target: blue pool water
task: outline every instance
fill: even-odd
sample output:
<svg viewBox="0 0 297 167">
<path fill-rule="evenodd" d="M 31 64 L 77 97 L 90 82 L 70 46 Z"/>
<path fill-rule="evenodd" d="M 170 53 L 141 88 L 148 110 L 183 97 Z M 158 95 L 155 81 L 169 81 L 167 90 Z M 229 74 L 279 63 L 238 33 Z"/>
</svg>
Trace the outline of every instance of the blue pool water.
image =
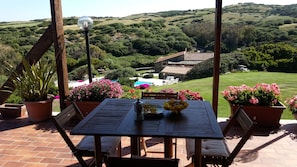
<svg viewBox="0 0 297 167">
<path fill-rule="evenodd" d="M 134 83 L 134 87 L 144 84 L 148 84 L 151 85 L 153 83 L 149 82 L 141 81 L 137 81 Z"/>
</svg>

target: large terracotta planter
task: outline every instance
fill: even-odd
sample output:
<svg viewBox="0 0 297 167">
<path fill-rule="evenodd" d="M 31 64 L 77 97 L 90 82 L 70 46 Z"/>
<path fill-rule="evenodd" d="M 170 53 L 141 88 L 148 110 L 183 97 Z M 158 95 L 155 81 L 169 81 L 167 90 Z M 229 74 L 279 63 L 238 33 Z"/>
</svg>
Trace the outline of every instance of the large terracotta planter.
<svg viewBox="0 0 297 167">
<path fill-rule="evenodd" d="M 281 126 L 280 125 L 279 121 L 283 112 L 286 108 L 282 103 L 278 102 L 275 106 L 254 106 L 252 105 L 246 106 L 244 104 L 243 108 L 249 117 L 256 122 L 259 127 L 269 127 L 273 128 Z M 233 115 L 238 107 L 240 106 L 238 105 L 230 104 L 231 110 L 231 115 Z"/>
<path fill-rule="evenodd" d="M 100 102 L 94 101 L 74 101 L 75 103 L 78 107 L 84 116 L 88 115 L 88 114 L 100 104 Z M 65 102 L 67 106 L 71 104 L 73 102 L 71 101 L 65 101 Z"/>
<path fill-rule="evenodd" d="M 34 122 L 38 122 L 47 120 L 51 118 L 52 116 L 52 105 L 53 99 L 49 99 L 49 100 L 33 102 L 24 102 L 24 103 L 26 107 L 29 119 Z"/>
</svg>

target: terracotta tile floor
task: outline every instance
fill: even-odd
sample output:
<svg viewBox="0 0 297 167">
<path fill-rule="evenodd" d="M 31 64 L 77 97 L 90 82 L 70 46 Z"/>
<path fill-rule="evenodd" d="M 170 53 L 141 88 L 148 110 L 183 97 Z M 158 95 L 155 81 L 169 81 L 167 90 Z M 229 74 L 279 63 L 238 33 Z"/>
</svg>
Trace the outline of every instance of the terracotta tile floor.
<svg viewBox="0 0 297 167">
<path fill-rule="evenodd" d="M 26 116 L 21 118 L 13 119 L 3 119 L 0 115 L 0 167 L 50 167 L 79 166 L 76 159 L 71 155 L 70 151 L 55 129 L 52 123 L 48 121 L 34 124 L 28 120 Z M 297 121 L 293 120 L 287 121 L 282 120 L 281 122 L 282 126 L 278 129 L 273 130 L 261 129 L 257 130 L 254 136 L 250 139 L 231 166 L 238 166 L 243 167 L 247 166 L 260 167 L 284 167 L 282 166 L 290 167 L 297 166 L 297 160 L 296 156 L 297 148 L 297 140 L 294 139 L 297 134 Z M 190 166 L 190 161 L 186 159 L 185 141 L 182 139 L 178 139 L 178 147 L 177 156 L 180 160 L 179 166 Z M 158 139 L 152 139 L 148 138 L 147 143 L 150 151 L 162 151 L 163 145 L 159 143 Z M 237 140 L 240 129 L 234 129 L 230 135 L 229 133 L 228 145 L 232 148 Z M 123 149 L 123 156 L 130 156 L 130 150 L 129 146 L 130 142 L 128 137 L 123 137 L 122 141 Z M 162 157 L 163 153 L 148 153 L 148 157 Z M 218 119 L 221 125 L 225 124 L 225 119 Z M 77 136 L 72 139 L 77 142 L 81 136 Z"/>
</svg>

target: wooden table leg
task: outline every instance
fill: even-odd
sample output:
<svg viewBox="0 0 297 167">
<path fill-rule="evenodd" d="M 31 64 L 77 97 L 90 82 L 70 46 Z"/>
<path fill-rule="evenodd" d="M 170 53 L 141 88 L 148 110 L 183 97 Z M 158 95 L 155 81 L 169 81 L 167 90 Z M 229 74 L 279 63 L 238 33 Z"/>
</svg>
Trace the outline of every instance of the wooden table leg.
<svg viewBox="0 0 297 167">
<path fill-rule="evenodd" d="M 140 139 L 141 138 L 133 136 L 131 137 L 130 138 L 131 144 L 130 142 L 131 148 L 131 156 L 134 155 L 141 156 L 141 152 Z"/>
<path fill-rule="evenodd" d="M 102 158 L 101 145 L 101 137 L 96 135 L 94 136 L 95 146 L 95 151 L 94 149 L 95 153 L 95 162 L 97 167 L 102 167 L 102 160 L 103 156 Z"/>
<path fill-rule="evenodd" d="M 194 166 L 197 167 L 202 167 L 202 154 L 201 152 L 202 148 L 202 144 L 201 139 L 195 139 L 195 151 L 194 162 Z"/>
<path fill-rule="evenodd" d="M 173 156 L 173 145 L 172 138 L 165 137 L 164 140 L 164 157 L 167 158 L 172 158 Z"/>
</svg>

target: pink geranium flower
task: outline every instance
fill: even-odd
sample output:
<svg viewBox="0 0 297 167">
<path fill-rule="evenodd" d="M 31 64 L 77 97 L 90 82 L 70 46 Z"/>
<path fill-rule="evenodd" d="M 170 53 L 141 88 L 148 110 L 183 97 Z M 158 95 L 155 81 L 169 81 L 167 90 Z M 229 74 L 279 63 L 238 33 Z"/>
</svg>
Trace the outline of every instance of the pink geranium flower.
<svg viewBox="0 0 297 167">
<path fill-rule="evenodd" d="M 112 82 L 111 80 L 107 79 L 101 79 L 101 80 L 93 82 L 87 85 L 84 85 L 73 88 L 70 92 L 68 98 L 67 96 L 67 100 L 74 101 L 102 101 L 106 98 L 120 98 L 123 92 L 121 85 L 117 82 Z"/>
<path fill-rule="evenodd" d="M 249 105 L 253 105 L 270 106 L 275 104 L 279 101 L 278 100 L 280 94 L 280 90 L 279 86 L 275 83 L 270 84 L 264 83 L 259 83 L 254 86 L 250 87 L 246 85 L 236 86 L 228 86 L 222 93 L 223 97 L 230 103 L 232 104 Z"/>
<path fill-rule="evenodd" d="M 297 113 L 297 95 L 294 96 L 290 98 L 287 98 L 285 102 L 286 104 L 287 102 L 288 108 L 292 113 L 293 114 Z"/>
</svg>

